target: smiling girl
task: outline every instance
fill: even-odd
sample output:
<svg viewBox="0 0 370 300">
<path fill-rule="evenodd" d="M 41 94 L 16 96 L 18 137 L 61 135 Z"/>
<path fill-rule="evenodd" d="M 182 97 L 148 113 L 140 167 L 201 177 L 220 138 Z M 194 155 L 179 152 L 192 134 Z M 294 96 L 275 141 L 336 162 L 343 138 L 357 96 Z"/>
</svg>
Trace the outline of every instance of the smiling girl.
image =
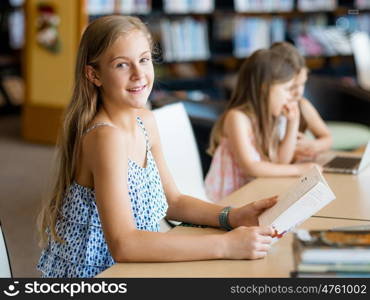
<svg viewBox="0 0 370 300">
<path fill-rule="evenodd" d="M 40 230 L 45 244 L 38 266 L 44 277 L 93 277 L 117 262 L 185 261 L 207 259 L 255 259 L 264 257 L 267 253 L 274 233 L 271 227 L 258 227 L 258 215 L 276 203 L 276 197 L 261 200 L 238 208 L 231 208 L 208 203 L 180 193 L 177 188 L 168 170 L 163 156 L 157 126 L 152 113 L 144 108 L 153 85 L 154 75 L 152 60 L 152 39 L 145 25 L 138 18 L 123 16 L 108 16 L 96 20 L 88 26 L 82 37 L 76 64 L 74 93 L 66 111 L 62 130 L 59 141 L 59 168 L 52 195 L 43 208 L 40 215 Z M 164 216 L 174 220 L 225 228 L 231 231 L 215 235 L 181 235 L 159 232 L 159 223 Z"/>
</svg>

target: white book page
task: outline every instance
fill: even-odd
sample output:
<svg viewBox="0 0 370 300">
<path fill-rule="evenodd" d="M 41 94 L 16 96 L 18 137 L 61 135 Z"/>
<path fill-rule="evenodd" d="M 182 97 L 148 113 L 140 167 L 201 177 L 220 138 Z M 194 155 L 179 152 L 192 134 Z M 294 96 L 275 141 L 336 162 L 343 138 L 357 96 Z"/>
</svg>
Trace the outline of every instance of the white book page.
<svg viewBox="0 0 370 300">
<path fill-rule="evenodd" d="M 277 218 L 271 224 L 280 234 L 291 231 L 295 227 L 303 222 L 322 208 L 335 199 L 335 196 L 328 186 L 322 183 L 323 182 L 319 182 L 304 195 Z"/>
<path fill-rule="evenodd" d="M 314 214 L 330 202 L 335 199 L 335 195 L 327 184 L 319 169 L 315 167 L 297 181 L 294 185 L 290 187 L 286 193 L 279 197 L 278 203 L 260 215 L 259 220 L 259 224 L 262 225 L 274 226 L 278 233 L 281 234 L 289 231 L 301 223 Z"/>
</svg>

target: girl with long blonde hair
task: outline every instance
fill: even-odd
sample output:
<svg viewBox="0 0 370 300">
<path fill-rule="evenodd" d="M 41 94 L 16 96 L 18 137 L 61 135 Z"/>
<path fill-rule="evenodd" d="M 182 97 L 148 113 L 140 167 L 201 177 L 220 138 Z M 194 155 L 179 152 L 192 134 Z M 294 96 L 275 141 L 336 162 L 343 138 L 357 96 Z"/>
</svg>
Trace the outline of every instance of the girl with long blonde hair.
<svg viewBox="0 0 370 300">
<path fill-rule="evenodd" d="M 299 121 L 299 111 L 296 102 L 290 102 L 291 94 L 291 88 L 294 82 L 295 70 L 293 63 L 288 59 L 271 50 L 262 49 L 256 51 L 244 61 L 240 68 L 236 86 L 224 112 L 212 129 L 208 153 L 213 156 L 211 165 L 205 181 L 207 195 L 211 200 L 216 202 L 257 177 L 272 177 L 300 175 L 313 167 L 314 163 L 291 164 L 296 145 Z M 278 118 L 282 115 L 287 117 L 287 126 L 285 135 L 280 141 L 278 131 Z"/>
<path fill-rule="evenodd" d="M 258 226 L 258 215 L 276 203 L 276 197 L 261 200 L 236 208 L 224 207 L 181 194 L 178 190 L 167 168 L 162 152 L 154 115 L 144 107 L 153 86 L 154 74 L 152 59 L 152 40 L 147 28 L 138 18 L 125 16 L 107 16 L 93 21 L 86 29 L 81 40 L 77 59 L 73 97 L 66 111 L 59 143 L 59 168 L 52 196 L 45 204 L 40 215 L 40 230 L 45 242 L 38 267 L 44 277 L 93 277 L 117 262 L 184 261 L 210 259 L 257 259 L 267 255 L 274 232 L 272 228 Z M 160 231 L 159 222 L 165 217 L 179 221 L 222 227 L 229 230 L 223 234 L 201 236 L 169 234 Z"/>
</svg>

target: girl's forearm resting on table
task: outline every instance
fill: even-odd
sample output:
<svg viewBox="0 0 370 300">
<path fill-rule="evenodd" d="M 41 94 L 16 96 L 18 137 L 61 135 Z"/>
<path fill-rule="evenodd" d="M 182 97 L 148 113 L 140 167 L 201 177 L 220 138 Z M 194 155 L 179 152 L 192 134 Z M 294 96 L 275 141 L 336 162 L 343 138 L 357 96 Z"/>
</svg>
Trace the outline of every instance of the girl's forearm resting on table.
<svg viewBox="0 0 370 300">
<path fill-rule="evenodd" d="M 190 223 L 195 224 L 212 226 L 213 227 L 219 227 L 219 215 L 224 206 L 219 205 L 211 203 L 205 202 L 187 195 L 179 194 L 178 199 L 169 203 L 169 207 L 167 213 L 167 218 L 172 220 L 176 220 Z"/>
<path fill-rule="evenodd" d="M 139 230 L 133 230 L 121 239 L 122 243 L 117 241 L 111 250 L 113 258 L 117 262 L 133 262 L 186 261 L 195 260 L 218 259 L 224 258 L 224 234 L 204 235 L 189 235 L 169 233 L 143 231 Z"/>
</svg>

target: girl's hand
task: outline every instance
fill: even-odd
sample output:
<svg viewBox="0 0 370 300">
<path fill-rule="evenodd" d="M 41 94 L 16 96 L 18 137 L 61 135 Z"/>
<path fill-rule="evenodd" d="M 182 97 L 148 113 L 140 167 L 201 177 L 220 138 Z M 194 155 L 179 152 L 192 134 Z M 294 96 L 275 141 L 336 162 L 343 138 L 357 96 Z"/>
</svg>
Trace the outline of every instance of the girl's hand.
<svg viewBox="0 0 370 300">
<path fill-rule="evenodd" d="M 298 107 L 298 102 L 294 101 L 290 102 L 289 102 L 284 105 L 282 111 L 283 115 L 287 118 L 288 121 L 298 121 L 300 116 L 299 105 Z"/>
<path fill-rule="evenodd" d="M 298 135 L 296 147 L 296 155 L 301 156 L 310 157 L 314 157 L 317 153 L 314 141 L 307 138 L 303 133 L 299 133 Z"/>
<path fill-rule="evenodd" d="M 230 210 L 229 217 L 229 221 L 230 225 L 234 228 L 241 226 L 257 226 L 259 225 L 258 221 L 258 217 L 262 212 L 276 204 L 277 200 L 277 196 L 272 197 L 256 201 L 238 208 L 234 208 Z"/>
<path fill-rule="evenodd" d="M 262 258 L 266 256 L 271 244 L 274 233 L 273 228 L 269 226 L 253 227 L 249 227 L 241 226 L 223 235 L 224 240 L 223 255 L 226 259 L 257 259 Z"/>
</svg>

